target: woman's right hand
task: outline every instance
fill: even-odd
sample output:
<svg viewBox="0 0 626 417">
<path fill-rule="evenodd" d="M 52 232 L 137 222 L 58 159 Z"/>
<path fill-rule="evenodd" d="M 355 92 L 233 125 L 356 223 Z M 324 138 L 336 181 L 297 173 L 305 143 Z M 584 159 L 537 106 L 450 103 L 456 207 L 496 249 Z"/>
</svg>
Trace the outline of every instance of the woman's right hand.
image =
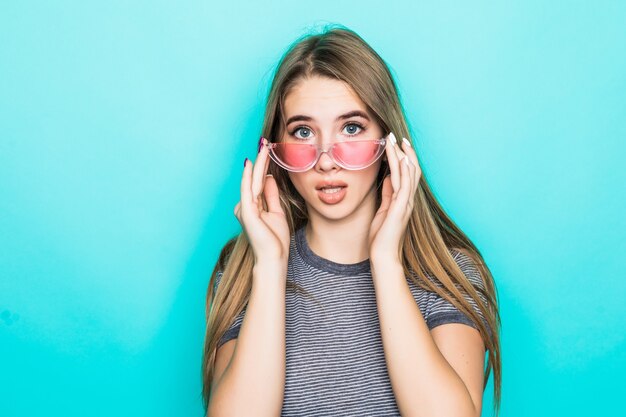
<svg viewBox="0 0 626 417">
<path fill-rule="evenodd" d="M 266 263 L 283 262 L 286 267 L 289 254 L 290 234 L 286 215 L 281 206 L 277 184 L 272 175 L 266 176 L 270 158 L 266 139 L 263 139 L 263 144 L 254 163 L 249 160 L 245 161 L 241 184 L 241 198 L 235 207 L 234 212 L 253 249 L 256 266 L 259 262 Z M 263 206 L 263 196 L 267 204 L 267 212 Z"/>
</svg>

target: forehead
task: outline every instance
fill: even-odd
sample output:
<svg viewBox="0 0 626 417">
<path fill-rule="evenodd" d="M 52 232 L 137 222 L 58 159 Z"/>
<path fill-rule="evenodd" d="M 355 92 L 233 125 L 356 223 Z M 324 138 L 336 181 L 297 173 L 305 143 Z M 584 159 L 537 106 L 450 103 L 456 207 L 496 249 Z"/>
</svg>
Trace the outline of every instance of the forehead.
<svg viewBox="0 0 626 417">
<path fill-rule="evenodd" d="M 353 110 L 361 110 L 366 111 L 366 106 L 350 86 L 339 80 L 321 77 L 312 77 L 301 81 L 286 95 L 284 103 L 284 109 L 286 118 L 298 114 L 302 114 L 311 116 L 316 119 L 335 118 L 337 114 Z"/>
</svg>

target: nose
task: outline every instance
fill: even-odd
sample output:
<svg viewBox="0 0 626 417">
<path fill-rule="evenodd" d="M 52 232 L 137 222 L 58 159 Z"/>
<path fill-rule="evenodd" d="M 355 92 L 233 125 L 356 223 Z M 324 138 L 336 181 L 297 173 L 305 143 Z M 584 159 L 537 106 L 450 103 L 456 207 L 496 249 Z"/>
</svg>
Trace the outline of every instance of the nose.
<svg viewBox="0 0 626 417">
<path fill-rule="evenodd" d="M 340 168 L 329 154 L 330 150 L 328 147 L 327 149 L 322 151 L 318 160 L 315 166 L 315 169 L 321 172 L 325 172 L 334 169 L 338 169 Z"/>
</svg>

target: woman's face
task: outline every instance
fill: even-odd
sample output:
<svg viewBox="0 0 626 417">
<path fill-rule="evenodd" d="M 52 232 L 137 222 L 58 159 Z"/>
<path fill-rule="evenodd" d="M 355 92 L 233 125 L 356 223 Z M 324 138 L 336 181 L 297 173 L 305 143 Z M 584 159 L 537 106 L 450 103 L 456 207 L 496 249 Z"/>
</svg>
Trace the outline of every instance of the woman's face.
<svg viewBox="0 0 626 417">
<path fill-rule="evenodd" d="M 316 76 L 302 81 L 289 92 L 284 101 L 284 121 L 282 141 L 301 139 L 307 139 L 323 145 L 324 150 L 330 142 L 352 140 L 371 140 L 380 139 L 383 133 L 381 128 L 367 111 L 365 105 L 348 85 L 338 80 Z M 347 170 L 336 164 L 325 151 L 312 168 L 304 172 L 288 172 L 290 179 L 307 204 L 310 216 L 312 210 L 327 218 L 340 219 L 360 208 L 375 211 L 375 182 L 384 155 L 373 164 L 361 170 Z M 325 181 L 338 182 L 345 185 L 337 194 L 325 194 L 320 188 Z M 354 115 L 347 117 L 342 116 L 355 111 L 361 111 L 364 116 Z M 304 116 L 309 119 L 304 120 L 297 116 Z"/>
</svg>

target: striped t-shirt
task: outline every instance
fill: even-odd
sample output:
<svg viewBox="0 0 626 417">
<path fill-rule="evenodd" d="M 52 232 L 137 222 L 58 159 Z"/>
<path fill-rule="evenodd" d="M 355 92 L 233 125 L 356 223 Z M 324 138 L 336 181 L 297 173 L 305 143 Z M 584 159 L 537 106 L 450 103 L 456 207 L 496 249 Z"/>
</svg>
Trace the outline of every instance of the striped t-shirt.
<svg viewBox="0 0 626 417">
<path fill-rule="evenodd" d="M 340 264 L 318 256 L 308 246 L 304 225 L 291 238 L 287 277 L 302 287 L 319 302 L 312 301 L 308 295 L 288 289 L 286 293 L 286 374 L 282 416 L 400 416 L 390 382 L 385 360 L 369 259 L 353 264 Z M 429 329 L 445 323 L 462 323 L 475 327 L 471 320 L 443 298 L 414 284 L 407 278 L 410 288 Z M 461 269 L 475 286 L 484 288 L 478 272 L 469 257 L 456 250 L 452 255 Z M 237 337 L 245 314 L 245 307 L 218 343 L 218 347 L 227 341 Z M 475 310 L 481 314 L 474 301 L 470 300 Z M 218 270 L 216 286 L 222 276 Z"/>
</svg>

